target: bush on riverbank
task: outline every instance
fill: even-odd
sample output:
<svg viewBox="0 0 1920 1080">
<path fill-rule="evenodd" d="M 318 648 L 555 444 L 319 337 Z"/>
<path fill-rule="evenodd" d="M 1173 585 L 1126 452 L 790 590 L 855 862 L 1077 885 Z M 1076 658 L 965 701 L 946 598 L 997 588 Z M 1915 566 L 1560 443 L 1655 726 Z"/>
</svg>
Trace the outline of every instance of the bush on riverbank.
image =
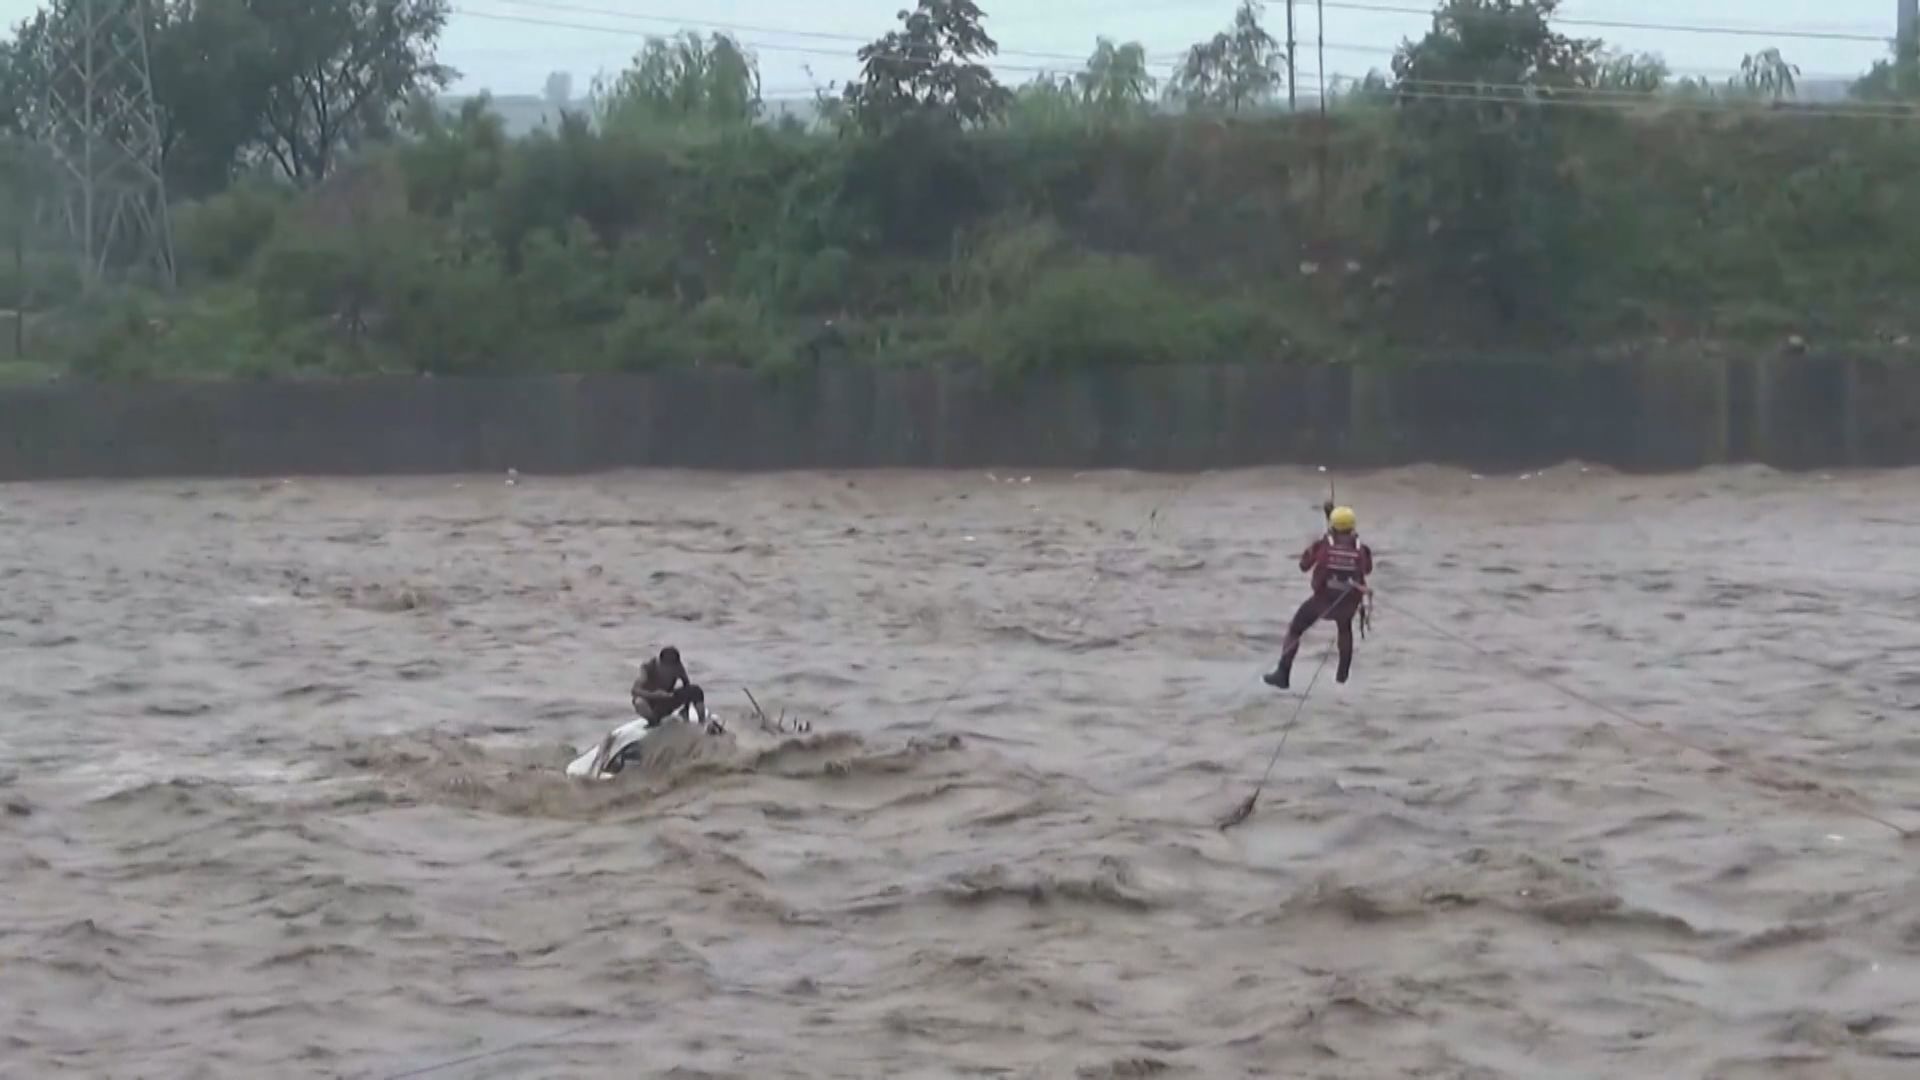
<svg viewBox="0 0 1920 1080">
<path fill-rule="evenodd" d="M 416 116 L 410 135 L 363 154 L 297 194 L 285 184 L 242 183 L 177 209 L 182 291 L 172 299 L 124 289 L 44 322 L 37 347 L 86 375 L 643 370 L 671 365 L 982 362 L 1010 374 L 1058 365 L 1308 359 L 1368 361 L 1446 350 L 1585 351 L 1661 340 L 1891 342 L 1913 331 L 1920 248 L 1920 133 L 1907 114 L 1839 116 L 1752 101 L 1709 108 L 1679 97 L 1643 97 L 1630 109 L 1600 108 L 1545 76 L 1522 97 L 1427 92 L 1458 74 L 1418 52 L 1448 41 L 1444 15 L 1427 41 L 1404 50 L 1393 91 L 1355 95 L 1325 116 L 1238 116 L 1219 108 L 1174 117 L 1094 108 L 1092 91 L 1043 111 L 1024 90 L 998 122 L 967 125 L 910 113 L 885 124 L 772 125 L 644 111 L 645 97 L 514 140 L 481 101 L 452 116 Z M 1548 49 L 1581 72 L 1581 45 L 1537 29 L 1515 49 Z"/>
</svg>

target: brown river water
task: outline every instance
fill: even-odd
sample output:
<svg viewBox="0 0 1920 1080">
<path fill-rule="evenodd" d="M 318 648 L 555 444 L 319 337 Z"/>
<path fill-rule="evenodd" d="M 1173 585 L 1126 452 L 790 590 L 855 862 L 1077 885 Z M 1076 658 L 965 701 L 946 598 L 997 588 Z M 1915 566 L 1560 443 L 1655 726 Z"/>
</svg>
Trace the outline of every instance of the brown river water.
<svg viewBox="0 0 1920 1080">
<path fill-rule="evenodd" d="M 1507 1077 L 1920 1077 L 1920 846 L 1862 815 L 1920 827 L 1920 473 L 1785 476 L 1757 468 L 1631 479 L 1573 465 L 1522 478 L 1428 469 L 1340 477 L 1378 559 L 1379 609 L 1350 684 L 1316 683 L 1252 817 L 1225 833 L 1214 826 L 1258 781 L 1331 635 L 1315 630 L 1287 694 L 1260 685 L 1303 587 L 1293 559 L 1316 531 L 1325 477 L 1309 469 L 1154 475 L 792 474 L 25 485 L 0 489 L 0 1076 L 15 1077 Z M 637 660 L 672 642 L 730 725 L 727 737 L 670 736 L 636 769 L 604 785 L 569 782 L 562 765 L 623 718 Z M 752 724 L 742 688 L 814 729 L 780 736 Z"/>
</svg>

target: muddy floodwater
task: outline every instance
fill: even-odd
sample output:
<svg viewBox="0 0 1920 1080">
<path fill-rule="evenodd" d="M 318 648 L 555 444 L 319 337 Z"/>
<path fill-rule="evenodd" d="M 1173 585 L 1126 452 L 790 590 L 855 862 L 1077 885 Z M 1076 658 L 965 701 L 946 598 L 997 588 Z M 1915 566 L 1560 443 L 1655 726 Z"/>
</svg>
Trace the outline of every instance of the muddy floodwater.
<svg viewBox="0 0 1920 1080">
<path fill-rule="evenodd" d="M 1900 1078 L 1920 1077 L 1920 845 L 1889 829 L 1920 823 L 1920 473 L 1786 476 L 1757 468 L 1631 479 L 1570 465 L 1527 477 L 1416 470 L 1338 478 L 1379 558 L 1377 615 L 1348 686 L 1318 679 L 1251 819 L 1224 834 L 1213 825 L 1257 783 L 1331 635 L 1314 631 L 1287 694 L 1260 685 L 1303 587 L 1293 560 L 1317 530 L 1325 477 L 1309 469 L 1203 475 L 792 474 L 35 485 L 0 487 L 0 1072 L 11 1077 L 707 1077 Z M 575 784 L 560 769 L 623 717 L 636 662 L 671 642 L 728 723 L 725 738 L 670 737 L 616 782 Z M 761 731 L 742 693 L 811 724 L 810 734 Z"/>
</svg>

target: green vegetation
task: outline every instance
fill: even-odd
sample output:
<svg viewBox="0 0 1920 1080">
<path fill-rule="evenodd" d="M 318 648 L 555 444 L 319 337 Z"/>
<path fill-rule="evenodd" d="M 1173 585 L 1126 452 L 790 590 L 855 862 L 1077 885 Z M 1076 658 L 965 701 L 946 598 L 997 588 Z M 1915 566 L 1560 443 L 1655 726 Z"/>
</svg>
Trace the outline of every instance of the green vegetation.
<svg viewBox="0 0 1920 1080">
<path fill-rule="evenodd" d="M 447 0 L 156 0 L 151 45 L 181 277 L 176 292 L 160 290 L 129 255 L 90 289 L 49 228 L 59 174 L 43 157 L 48 60 L 69 37 L 70 5 L 59 0 L 0 46 L 0 227 L 15 249 L 0 257 L 0 306 L 23 309 L 0 333 L 0 371 L 146 377 L 639 370 L 696 364 L 981 363 L 1008 374 L 1063 365 L 1312 358 L 1362 362 L 1472 350 L 1546 356 L 1673 343 L 1778 343 L 1790 335 L 1849 348 L 1904 343 L 1920 317 L 1920 141 L 1913 59 L 1904 52 L 1861 79 L 1852 105 L 1797 105 L 1797 69 L 1773 49 L 1756 53 L 1726 85 L 1674 80 L 1659 57 L 1624 55 L 1553 29 L 1554 0 L 1445 0 L 1428 34 L 1321 114 L 1284 114 L 1285 60 L 1252 0 L 1159 80 L 1140 46 L 1099 39 L 1084 70 L 1008 89 L 985 66 L 997 48 L 972 0 L 926 0 L 860 54 L 860 79 L 819 99 L 813 122 L 766 119 L 755 58 L 731 38 L 690 34 L 654 41 L 553 130 L 513 139 L 480 99 L 450 116 L 424 103 L 452 76 L 434 60 Z M 572 88 L 554 79 L 546 96 L 565 103 Z"/>
</svg>

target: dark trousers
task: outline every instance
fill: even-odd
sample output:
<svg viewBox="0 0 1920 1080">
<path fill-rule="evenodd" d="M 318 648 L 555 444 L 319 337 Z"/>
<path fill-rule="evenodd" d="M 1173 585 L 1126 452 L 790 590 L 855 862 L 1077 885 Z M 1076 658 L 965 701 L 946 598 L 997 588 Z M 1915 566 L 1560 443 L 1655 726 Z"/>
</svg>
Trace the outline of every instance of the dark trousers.
<svg viewBox="0 0 1920 1080">
<path fill-rule="evenodd" d="M 1324 618 L 1336 622 L 1339 659 L 1337 680 L 1343 684 L 1348 680 L 1353 657 L 1353 621 L 1360 611 L 1363 595 L 1357 590 L 1317 592 L 1300 605 L 1291 622 L 1279 666 L 1283 681 L 1290 679 L 1291 671 L 1302 638 L 1313 625 Z"/>
</svg>

